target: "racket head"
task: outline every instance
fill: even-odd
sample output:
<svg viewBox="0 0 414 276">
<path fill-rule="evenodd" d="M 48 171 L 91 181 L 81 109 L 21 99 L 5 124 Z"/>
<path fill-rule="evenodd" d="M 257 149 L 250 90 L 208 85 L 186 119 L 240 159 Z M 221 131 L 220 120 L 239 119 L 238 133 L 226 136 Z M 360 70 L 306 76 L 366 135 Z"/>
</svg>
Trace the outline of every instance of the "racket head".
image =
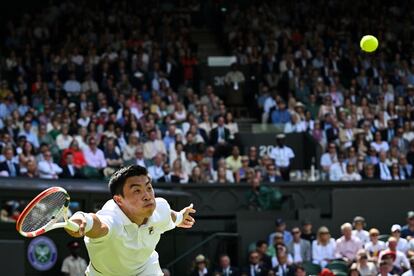
<svg viewBox="0 0 414 276">
<path fill-rule="evenodd" d="M 51 187 L 42 192 L 31 201 L 22 212 L 17 220 L 16 227 L 17 231 L 22 235 L 26 237 L 35 237 L 41 235 L 49 230 L 54 229 L 53 227 L 58 221 L 67 220 L 67 209 L 69 205 L 70 198 L 66 190 L 60 187 Z"/>
</svg>

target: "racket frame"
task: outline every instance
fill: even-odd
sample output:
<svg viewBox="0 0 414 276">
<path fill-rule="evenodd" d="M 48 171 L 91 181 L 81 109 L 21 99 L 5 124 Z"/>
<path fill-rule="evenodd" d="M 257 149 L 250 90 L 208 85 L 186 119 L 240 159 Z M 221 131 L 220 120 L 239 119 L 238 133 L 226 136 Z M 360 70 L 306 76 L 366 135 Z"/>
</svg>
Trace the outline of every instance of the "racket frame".
<svg viewBox="0 0 414 276">
<path fill-rule="evenodd" d="M 45 233 L 51 230 L 59 228 L 65 228 L 76 233 L 79 229 L 79 225 L 69 220 L 68 219 L 68 210 L 70 198 L 66 190 L 60 187 L 52 187 L 45 190 L 35 197 L 26 207 L 22 212 L 19 217 L 16 223 L 16 228 L 19 233 L 23 236 L 31 238 L 36 237 Z M 21 230 L 22 224 L 26 217 L 38 203 L 46 197 L 57 192 L 61 192 L 65 193 L 66 197 L 66 201 L 64 205 L 59 212 L 61 215 L 51 220 L 42 227 L 34 231 L 30 232 L 26 232 Z M 55 222 L 61 219 L 62 216 L 64 220 L 63 222 Z"/>
</svg>

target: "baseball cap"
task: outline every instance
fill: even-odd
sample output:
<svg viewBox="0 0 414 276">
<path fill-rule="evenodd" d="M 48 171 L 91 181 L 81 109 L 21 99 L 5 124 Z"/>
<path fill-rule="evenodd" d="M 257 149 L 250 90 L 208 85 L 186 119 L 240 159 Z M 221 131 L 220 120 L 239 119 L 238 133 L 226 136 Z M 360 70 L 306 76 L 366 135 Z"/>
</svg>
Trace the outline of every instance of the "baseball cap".
<svg viewBox="0 0 414 276">
<path fill-rule="evenodd" d="M 282 218 L 277 218 L 275 222 L 275 223 L 276 226 L 280 226 L 286 223 L 284 221 Z"/>
<path fill-rule="evenodd" d="M 401 226 L 398 224 L 393 224 L 395 225 L 392 225 L 391 230 L 392 231 L 390 232 L 401 231 Z"/>
<path fill-rule="evenodd" d="M 414 218 L 414 211 L 409 211 L 407 214 L 407 218 L 412 219 L 410 218 Z"/>
</svg>

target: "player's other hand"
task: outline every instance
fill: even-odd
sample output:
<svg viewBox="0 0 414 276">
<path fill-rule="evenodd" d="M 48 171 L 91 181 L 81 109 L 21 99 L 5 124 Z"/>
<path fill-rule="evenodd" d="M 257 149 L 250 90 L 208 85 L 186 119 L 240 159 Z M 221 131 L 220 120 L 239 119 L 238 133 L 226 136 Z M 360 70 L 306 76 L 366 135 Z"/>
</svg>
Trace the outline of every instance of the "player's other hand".
<svg viewBox="0 0 414 276">
<path fill-rule="evenodd" d="M 85 217 L 84 217 L 80 215 L 73 215 L 69 220 L 79 225 L 79 230 L 76 232 L 74 232 L 66 228 L 65 229 L 66 232 L 73 237 L 78 238 L 82 237 L 85 235 L 85 231 L 86 221 Z"/>
<path fill-rule="evenodd" d="M 187 207 L 186 207 L 180 211 L 183 215 L 183 219 L 182 223 L 178 225 L 178 227 L 185 228 L 190 228 L 194 225 L 195 221 L 195 219 L 190 215 L 196 213 L 196 211 L 193 207 L 193 204 L 191 204 Z"/>
</svg>

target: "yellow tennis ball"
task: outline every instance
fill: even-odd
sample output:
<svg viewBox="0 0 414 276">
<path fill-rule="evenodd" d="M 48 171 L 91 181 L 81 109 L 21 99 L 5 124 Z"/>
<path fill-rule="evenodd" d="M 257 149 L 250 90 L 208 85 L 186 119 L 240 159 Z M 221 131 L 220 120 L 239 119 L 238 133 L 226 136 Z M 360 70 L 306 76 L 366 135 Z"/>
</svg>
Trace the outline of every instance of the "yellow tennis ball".
<svg viewBox="0 0 414 276">
<path fill-rule="evenodd" d="M 378 41 L 376 37 L 371 35 L 367 35 L 363 36 L 360 42 L 360 46 L 363 51 L 368 52 L 373 52 L 377 49 L 378 45 Z"/>
</svg>

